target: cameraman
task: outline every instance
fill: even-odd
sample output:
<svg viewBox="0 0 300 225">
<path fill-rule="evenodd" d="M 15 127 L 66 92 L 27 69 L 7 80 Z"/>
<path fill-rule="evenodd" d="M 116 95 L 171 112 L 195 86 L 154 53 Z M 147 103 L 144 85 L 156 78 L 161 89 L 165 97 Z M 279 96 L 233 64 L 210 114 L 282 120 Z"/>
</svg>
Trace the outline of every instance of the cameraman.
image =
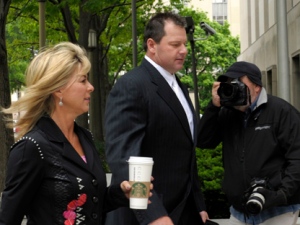
<svg viewBox="0 0 300 225">
<path fill-rule="evenodd" d="M 262 86 L 261 73 L 258 67 L 251 63 L 240 61 L 230 66 L 226 73 L 218 78 L 218 82 L 214 82 L 212 89 L 212 101 L 207 107 L 199 123 L 198 148 L 215 148 L 221 141 L 223 145 L 223 158 L 224 174 L 223 189 L 231 205 L 230 210 L 230 225 L 252 224 L 271 225 L 296 225 L 300 207 L 300 114 L 294 107 L 287 102 L 277 97 L 268 95 Z M 242 83 L 237 85 L 241 90 L 237 94 L 238 98 L 227 99 L 220 99 L 220 95 L 230 93 L 230 90 L 225 90 L 226 93 L 217 93 L 222 81 L 232 85 L 237 80 Z M 262 204 L 262 210 L 254 214 L 249 212 L 247 205 L 249 190 L 257 195 Z M 256 190 L 251 189 L 250 185 L 254 179 L 264 179 L 267 185 Z M 246 104 L 242 105 L 243 99 L 239 98 L 246 98 Z"/>
</svg>

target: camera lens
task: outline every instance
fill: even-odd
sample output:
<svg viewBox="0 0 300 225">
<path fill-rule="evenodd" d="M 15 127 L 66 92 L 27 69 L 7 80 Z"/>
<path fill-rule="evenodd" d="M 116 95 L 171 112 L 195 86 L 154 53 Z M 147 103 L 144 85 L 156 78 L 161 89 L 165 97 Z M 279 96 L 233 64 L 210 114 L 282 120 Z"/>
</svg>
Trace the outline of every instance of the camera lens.
<svg viewBox="0 0 300 225">
<path fill-rule="evenodd" d="M 218 93 L 220 97 L 227 98 L 233 98 L 236 92 L 236 88 L 232 84 L 226 83 L 221 83 L 220 86 L 219 90 L 218 88 Z"/>
<path fill-rule="evenodd" d="M 258 187 L 254 189 L 252 194 L 250 195 L 249 199 L 246 204 L 247 211 L 251 214 L 253 214 L 254 215 L 259 213 L 263 208 L 264 202 L 265 204 L 265 199 L 263 195 L 254 191 L 261 187 Z"/>
<path fill-rule="evenodd" d="M 247 105 L 248 101 L 249 93 L 248 87 L 243 83 L 235 79 L 230 82 L 230 83 L 221 81 L 217 93 L 219 95 L 220 99 L 220 104 L 223 106 L 232 106 Z"/>
</svg>

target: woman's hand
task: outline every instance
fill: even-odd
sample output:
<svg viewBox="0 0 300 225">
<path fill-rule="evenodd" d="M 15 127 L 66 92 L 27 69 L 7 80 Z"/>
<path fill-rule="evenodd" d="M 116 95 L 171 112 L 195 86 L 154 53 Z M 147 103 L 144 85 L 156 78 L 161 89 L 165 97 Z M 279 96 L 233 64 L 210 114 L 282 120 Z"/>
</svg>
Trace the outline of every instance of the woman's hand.
<svg viewBox="0 0 300 225">
<path fill-rule="evenodd" d="M 127 181 L 123 181 L 120 185 L 121 188 L 127 198 L 129 198 L 129 194 L 131 190 L 131 186 L 129 182 Z"/>
<path fill-rule="evenodd" d="M 123 181 L 120 185 L 121 188 L 127 198 L 129 198 L 129 195 L 132 187 L 131 186 L 129 182 L 130 181 Z M 152 181 L 155 179 L 152 177 L 151 178 L 151 182 L 150 186 L 149 199 L 152 195 L 151 189 L 152 191 L 153 189 L 153 185 Z M 150 199 L 149 201 L 149 205 L 151 203 Z"/>
</svg>

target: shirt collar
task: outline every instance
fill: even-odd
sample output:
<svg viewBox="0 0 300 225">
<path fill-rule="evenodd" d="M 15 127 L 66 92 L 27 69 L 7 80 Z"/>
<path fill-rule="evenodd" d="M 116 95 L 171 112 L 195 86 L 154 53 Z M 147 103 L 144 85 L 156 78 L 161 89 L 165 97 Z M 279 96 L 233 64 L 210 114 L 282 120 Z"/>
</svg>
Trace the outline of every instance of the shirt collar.
<svg viewBox="0 0 300 225">
<path fill-rule="evenodd" d="M 162 67 L 156 63 L 151 59 L 147 56 L 145 54 L 145 59 L 154 66 L 165 79 L 171 87 L 174 81 L 176 81 L 175 75 L 170 73 Z"/>
</svg>

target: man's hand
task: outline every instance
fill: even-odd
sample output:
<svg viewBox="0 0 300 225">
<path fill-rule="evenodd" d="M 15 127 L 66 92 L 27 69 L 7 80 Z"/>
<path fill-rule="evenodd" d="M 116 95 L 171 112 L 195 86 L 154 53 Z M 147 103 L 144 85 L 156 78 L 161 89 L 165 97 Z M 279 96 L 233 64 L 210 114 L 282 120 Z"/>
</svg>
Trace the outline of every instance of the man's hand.
<svg viewBox="0 0 300 225">
<path fill-rule="evenodd" d="M 174 225 L 174 224 L 171 219 L 171 218 L 167 216 L 162 216 L 164 217 L 161 217 L 155 220 L 148 225 Z"/>
<path fill-rule="evenodd" d="M 202 211 L 199 213 L 203 223 L 204 223 L 204 225 L 209 218 L 208 213 L 206 211 Z"/>
<path fill-rule="evenodd" d="M 212 88 L 212 102 L 214 106 L 219 107 L 221 106 L 220 101 L 220 97 L 217 92 L 217 91 L 220 86 L 220 82 L 214 82 Z"/>
<path fill-rule="evenodd" d="M 256 192 L 260 193 L 261 194 L 265 197 L 265 203 L 263 207 L 265 209 L 270 208 L 276 206 L 284 205 L 287 204 L 287 200 L 285 194 L 282 190 L 274 191 L 263 188 L 258 188 Z"/>
</svg>

